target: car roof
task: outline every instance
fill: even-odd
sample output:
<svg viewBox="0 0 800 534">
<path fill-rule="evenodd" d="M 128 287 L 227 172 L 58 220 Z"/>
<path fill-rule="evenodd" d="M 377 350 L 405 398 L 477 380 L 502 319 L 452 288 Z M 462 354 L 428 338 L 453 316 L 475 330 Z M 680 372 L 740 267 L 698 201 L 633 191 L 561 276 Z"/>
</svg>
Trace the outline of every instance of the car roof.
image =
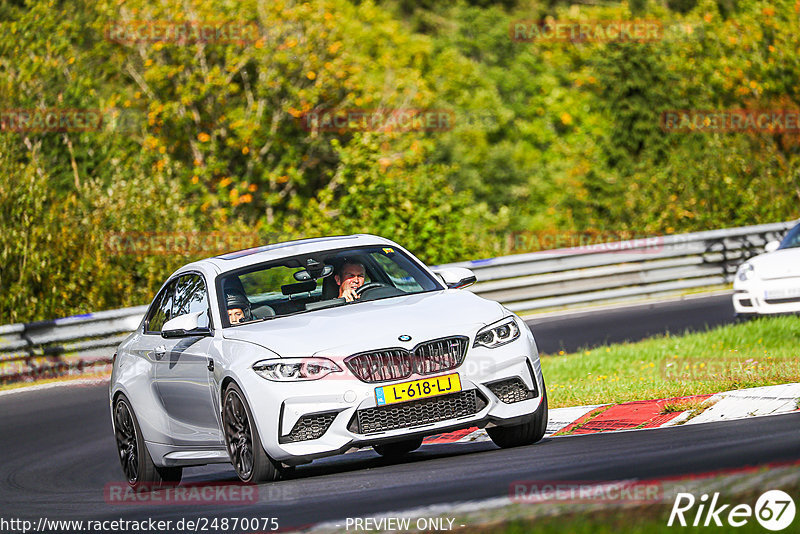
<svg viewBox="0 0 800 534">
<path fill-rule="evenodd" d="M 305 239 L 265 245 L 228 253 L 194 262 L 180 268 L 172 275 L 191 270 L 212 271 L 218 273 L 226 272 L 248 266 L 291 256 L 361 246 L 387 245 L 398 246 L 397 244 L 385 238 L 368 234 L 354 234 L 356 235 L 335 236 Z"/>
</svg>

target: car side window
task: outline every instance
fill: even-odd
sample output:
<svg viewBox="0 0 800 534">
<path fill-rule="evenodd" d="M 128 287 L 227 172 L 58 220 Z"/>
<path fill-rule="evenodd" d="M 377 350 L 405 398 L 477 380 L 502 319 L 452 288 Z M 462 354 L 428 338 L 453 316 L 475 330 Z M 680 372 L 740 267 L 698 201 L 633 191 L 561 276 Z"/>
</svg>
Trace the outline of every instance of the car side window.
<svg viewBox="0 0 800 534">
<path fill-rule="evenodd" d="M 209 328 L 209 303 L 207 293 L 203 279 L 199 274 L 188 274 L 180 277 L 177 282 L 172 311 L 172 317 L 176 317 L 187 314 L 197 312 L 205 312 L 198 317 L 198 326 L 202 328 Z"/>
<path fill-rule="evenodd" d="M 162 291 L 157 297 L 150 311 L 150 315 L 145 322 L 145 333 L 159 333 L 164 323 L 172 318 L 173 297 L 175 285 L 175 281 L 171 281 Z"/>
<path fill-rule="evenodd" d="M 780 249 L 793 248 L 800 248 L 800 225 L 798 225 L 789 231 L 782 241 L 780 245 Z"/>
</svg>

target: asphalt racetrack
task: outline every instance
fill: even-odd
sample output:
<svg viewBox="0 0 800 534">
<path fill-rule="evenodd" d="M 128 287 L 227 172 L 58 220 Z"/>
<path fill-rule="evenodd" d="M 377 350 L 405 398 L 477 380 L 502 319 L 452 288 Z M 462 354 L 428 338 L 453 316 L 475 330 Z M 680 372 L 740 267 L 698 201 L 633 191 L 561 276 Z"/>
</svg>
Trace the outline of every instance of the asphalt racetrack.
<svg viewBox="0 0 800 534">
<path fill-rule="evenodd" d="M 736 321 L 730 293 L 717 295 L 651 303 L 597 311 L 581 312 L 531 319 L 527 321 L 534 334 L 541 353 L 552 354 L 562 350 L 570 352 L 605 344 L 639 340 L 663 333 L 681 334 L 687 331 L 700 331 Z"/>
<path fill-rule="evenodd" d="M 299 466 L 291 479 L 259 486 L 257 504 L 122 504 L 106 502 L 107 484 L 124 482 L 113 440 L 106 386 L 74 386 L 16 393 L 0 397 L 0 499 L 3 518 L 40 519 L 165 519 L 231 517 L 275 517 L 282 530 L 350 517 L 356 517 L 443 503 L 507 496 L 511 482 L 522 480 L 593 481 L 668 477 L 777 462 L 800 461 L 800 414 L 794 414 L 642 431 L 548 438 L 532 446 L 503 450 L 488 442 L 427 445 L 398 462 L 387 461 L 368 449 Z M 533 327 L 544 351 L 561 346 L 569 348 L 650 335 L 668 328 L 672 332 L 733 319 L 729 298 L 713 297 L 654 306 L 646 313 L 641 307 L 533 322 Z M 225 464 L 184 470 L 184 483 L 237 481 L 233 468 Z"/>
</svg>

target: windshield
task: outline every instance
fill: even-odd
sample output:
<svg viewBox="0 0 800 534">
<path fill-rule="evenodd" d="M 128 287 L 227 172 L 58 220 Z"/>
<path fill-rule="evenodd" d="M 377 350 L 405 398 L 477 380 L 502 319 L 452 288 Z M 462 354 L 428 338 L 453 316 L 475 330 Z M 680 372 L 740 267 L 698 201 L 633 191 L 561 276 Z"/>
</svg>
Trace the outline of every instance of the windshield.
<svg viewBox="0 0 800 534">
<path fill-rule="evenodd" d="M 418 263 L 402 252 L 392 247 L 374 246 L 324 252 L 286 258 L 250 267 L 221 275 L 216 280 L 223 328 L 326 308 L 347 305 L 356 305 L 362 302 L 444 289 L 441 284 L 421 268 Z"/>
<path fill-rule="evenodd" d="M 790 230 L 781 242 L 779 249 L 796 248 L 800 247 L 800 223 Z"/>
</svg>

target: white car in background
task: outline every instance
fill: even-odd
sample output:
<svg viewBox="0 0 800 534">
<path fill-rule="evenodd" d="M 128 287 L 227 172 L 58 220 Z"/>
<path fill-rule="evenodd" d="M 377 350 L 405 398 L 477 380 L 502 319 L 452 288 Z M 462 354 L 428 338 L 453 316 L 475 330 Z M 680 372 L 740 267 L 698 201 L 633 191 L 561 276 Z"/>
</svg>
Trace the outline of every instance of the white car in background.
<svg viewBox="0 0 800 534">
<path fill-rule="evenodd" d="M 527 324 L 500 304 L 461 289 L 475 282 L 475 275 L 465 268 L 430 269 L 398 244 L 378 236 L 360 235 L 305 240 L 266 246 L 198 261 L 177 270 L 158 292 L 138 329 L 121 344 L 114 358 L 109 400 L 119 459 L 129 484 L 136 488 L 180 481 L 183 467 L 231 462 L 241 480 L 249 484 L 273 480 L 294 465 L 368 446 L 383 456 L 396 457 L 418 448 L 425 436 L 472 427 L 486 428 L 491 439 L 502 448 L 530 444 L 543 438 L 547 421 L 547 397 L 536 344 Z M 359 264 L 363 283 L 355 300 L 339 297 L 339 275 Z"/>
<path fill-rule="evenodd" d="M 740 266 L 735 276 L 733 302 L 735 312 L 740 315 L 770 314 L 800 312 L 800 223 L 791 228 L 781 242 L 775 241 L 769 242 L 765 247 L 766 253 L 751 258 Z"/>
</svg>

